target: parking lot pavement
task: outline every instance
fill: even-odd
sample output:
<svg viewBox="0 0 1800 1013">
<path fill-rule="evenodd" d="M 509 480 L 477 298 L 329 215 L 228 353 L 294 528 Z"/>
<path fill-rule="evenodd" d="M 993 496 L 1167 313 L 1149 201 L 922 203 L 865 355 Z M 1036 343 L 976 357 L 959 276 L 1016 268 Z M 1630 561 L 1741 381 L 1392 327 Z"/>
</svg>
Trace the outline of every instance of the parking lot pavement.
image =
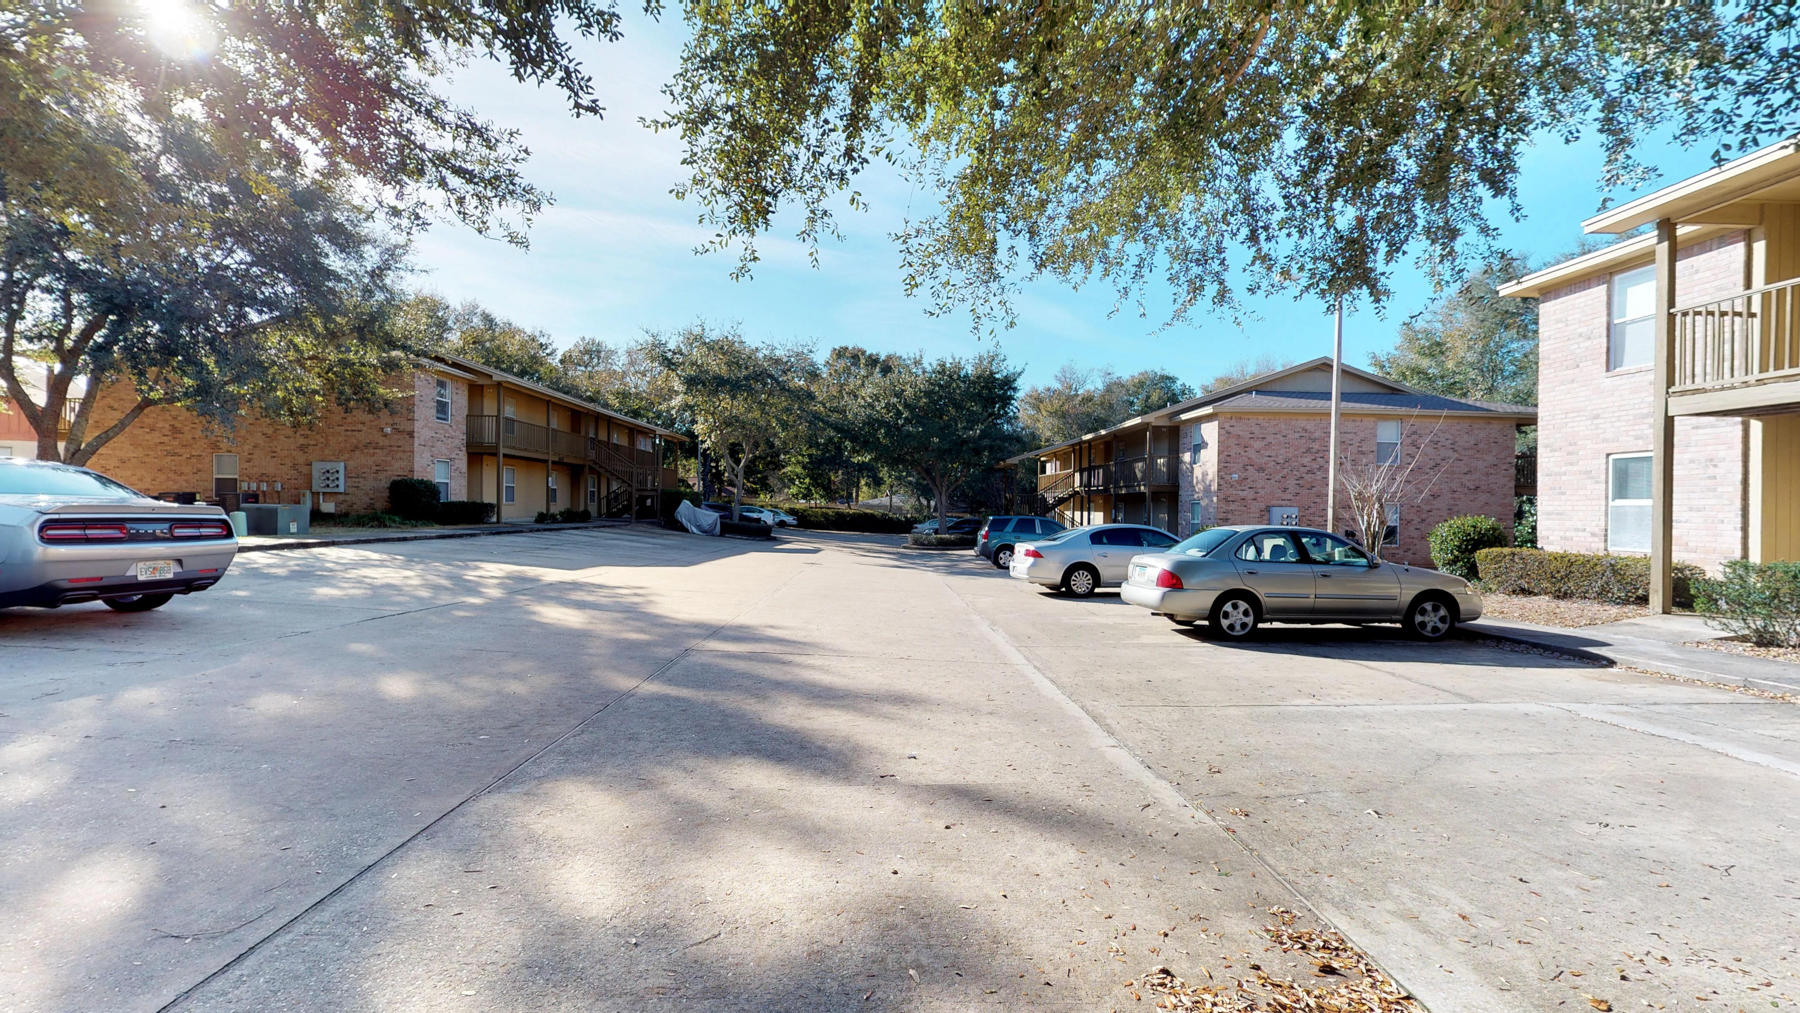
<svg viewBox="0 0 1800 1013">
<path fill-rule="evenodd" d="M 1305 963 L 1267 949 L 1261 929 L 1293 896 L 1049 687 L 969 609 L 937 568 L 913 565 L 883 540 L 790 537 L 773 544 L 619 529 L 261 554 L 241 560 L 215 590 L 131 617 L 93 606 L 0 612 L 0 1010 L 625 1009 L 695 1006 L 738 1009 L 1109 1008 L 1128 1002 L 1127 980 L 1176 956 L 1202 954 L 1216 968 Z"/>
<path fill-rule="evenodd" d="M 1043 594 L 990 570 L 945 574 L 955 591 L 1121 742 L 1231 833 L 1437 1010 L 1786 1008 L 1800 988 L 1800 706 L 1472 643 L 1422 644 L 1401 639 L 1397 628 L 1269 627 L 1250 645 L 1217 644 L 1105 595 L 1086 603 Z"/>
</svg>

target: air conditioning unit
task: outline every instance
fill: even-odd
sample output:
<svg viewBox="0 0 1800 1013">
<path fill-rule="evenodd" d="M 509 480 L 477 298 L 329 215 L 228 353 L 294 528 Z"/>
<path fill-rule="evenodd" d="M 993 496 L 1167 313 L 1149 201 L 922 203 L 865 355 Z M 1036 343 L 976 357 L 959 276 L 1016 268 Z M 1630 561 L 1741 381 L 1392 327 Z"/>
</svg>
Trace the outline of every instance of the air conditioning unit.
<svg viewBox="0 0 1800 1013">
<path fill-rule="evenodd" d="M 320 493 L 345 493 L 347 489 L 347 478 L 345 462 L 339 461 L 313 461 L 312 466 L 312 491 Z"/>
</svg>

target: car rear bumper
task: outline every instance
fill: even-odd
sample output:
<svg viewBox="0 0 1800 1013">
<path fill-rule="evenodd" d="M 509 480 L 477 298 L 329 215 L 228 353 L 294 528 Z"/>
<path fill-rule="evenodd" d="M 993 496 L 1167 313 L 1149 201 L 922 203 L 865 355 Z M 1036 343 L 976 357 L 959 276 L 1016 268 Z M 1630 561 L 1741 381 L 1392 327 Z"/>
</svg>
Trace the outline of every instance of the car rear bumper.
<svg viewBox="0 0 1800 1013">
<path fill-rule="evenodd" d="M 1044 558 L 1030 559 L 1015 553 L 1009 572 L 1012 577 L 1051 587 L 1060 586 L 1062 579 L 1062 569 Z"/>
<path fill-rule="evenodd" d="M 181 542 L 165 542 L 106 545 L 33 546 L 31 554 L 0 563 L 0 607 L 27 605 L 52 606 L 143 594 L 166 593 L 184 594 L 209 588 L 224 576 L 236 555 L 235 540 Z M 173 562 L 173 573 L 167 578 L 138 580 L 139 562 Z"/>
<path fill-rule="evenodd" d="M 50 607 L 96 601 L 109 598 L 130 597 L 146 594 L 189 594 L 210 588 L 224 575 L 222 569 L 211 573 L 200 573 L 193 571 L 178 571 L 172 580 L 138 580 L 134 578 L 113 578 L 94 583 L 74 583 L 70 581 L 54 581 L 18 590 L 0 591 L 0 608 L 24 606 Z"/>
<path fill-rule="evenodd" d="M 1201 618 L 1208 615 L 1219 592 L 1213 589 L 1171 589 L 1127 583 L 1121 587 L 1121 598 L 1125 602 L 1145 608 L 1156 614 L 1171 615 L 1180 618 Z"/>
</svg>

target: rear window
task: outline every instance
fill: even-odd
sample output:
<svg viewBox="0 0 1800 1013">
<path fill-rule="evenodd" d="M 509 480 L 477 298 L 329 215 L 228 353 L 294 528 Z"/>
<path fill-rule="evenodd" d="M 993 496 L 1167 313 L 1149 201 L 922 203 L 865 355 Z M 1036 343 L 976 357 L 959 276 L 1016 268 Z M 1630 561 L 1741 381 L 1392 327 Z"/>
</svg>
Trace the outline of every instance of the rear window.
<svg viewBox="0 0 1800 1013">
<path fill-rule="evenodd" d="M 76 496 L 139 497 L 138 493 L 126 486 L 97 474 L 69 467 L 16 466 L 0 466 L 0 494 L 9 494 L 39 496 Z"/>
<path fill-rule="evenodd" d="M 1200 532 L 1177 544 L 1170 551 L 1196 556 L 1207 556 L 1234 536 L 1237 532 L 1227 529 L 1215 528 Z"/>
<path fill-rule="evenodd" d="M 1084 534 L 1089 530 L 1084 528 L 1075 528 L 1057 532 L 1044 539 L 1040 540 L 1039 544 L 1049 544 L 1065 542 L 1077 535 Z"/>
</svg>

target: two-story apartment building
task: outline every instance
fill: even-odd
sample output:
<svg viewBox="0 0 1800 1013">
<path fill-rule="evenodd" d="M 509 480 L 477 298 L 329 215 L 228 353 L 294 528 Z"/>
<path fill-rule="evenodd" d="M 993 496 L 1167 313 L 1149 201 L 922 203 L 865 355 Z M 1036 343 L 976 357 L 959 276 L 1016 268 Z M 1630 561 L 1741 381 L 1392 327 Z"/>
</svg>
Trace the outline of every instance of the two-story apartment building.
<svg viewBox="0 0 1800 1013">
<path fill-rule="evenodd" d="M 1335 520 L 1327 521 L 1331 359 L 1320 358 L 1255 378 L 1015 459 L 1037 461 L 1037 510 L 1072 526 L 1108 522 L 1150 523 L 1183 536 L 1212 525 L 1280 523 L 1348 530 L 1353 525 L 1346 495 L 1340 490 Z M 1510 528 L 1516 491 L 1515 449 L 1517 428 L 1536 420 L 1533 407 L 1461 400 L 1424 392 L 1346 364 L 1341 377 L 1340 460 L 1349 465 L 1414 466 L 1414 489 L 1390 515 L 1383 553 L 1391 559 L 1429 564 L 1428 534 L 1443 519 L 1462 514 L 1487 514 Z"/>
<path fill-rule="evenodd" d="M 1620 235 L 1654 229 L 1524 277 L 1501 293 L 1540 300 L 1539 541 L 1546 548 L 1588 552 L 1645 553 L 1652 559 L 1654 606 L 1668 607 L 1673 559 L 1713 568 L 1726 559 L 1800 559 L 1800 143 L 1790 139 L 1588 218 L 1585 232 Z"/>
<path fill-rule="evenodd" d="M 655 507 L 658 491 L 667 480 L 662 464 L 664 442 L 680 435 L 458 356 L 438 354 L 423 358 L 393 382 L 411 394 L 389 411 L 326 410 L 313 426 L 300 428 L 248 414 L 228 430 L 207 426 L 197 414 L 180 407 L 153 407 L 94 456 L 89 466 L 150 494 L 191 494 L 229 506 L 244 501 L 299 503 L 304 498 L 325 512 L 356 513 L 385 509 L 389 482 L 402 476 L 433 480 L 443 500 L 476 500 L 496 505 L 496 520 L 530 520 L 540 511 L 587 508 L 599 516 L 630 516 Z M 132 391 L 103 388 L 91 423 L 96 430 L 122 415 L 136 399 Z"/>
</svg>

